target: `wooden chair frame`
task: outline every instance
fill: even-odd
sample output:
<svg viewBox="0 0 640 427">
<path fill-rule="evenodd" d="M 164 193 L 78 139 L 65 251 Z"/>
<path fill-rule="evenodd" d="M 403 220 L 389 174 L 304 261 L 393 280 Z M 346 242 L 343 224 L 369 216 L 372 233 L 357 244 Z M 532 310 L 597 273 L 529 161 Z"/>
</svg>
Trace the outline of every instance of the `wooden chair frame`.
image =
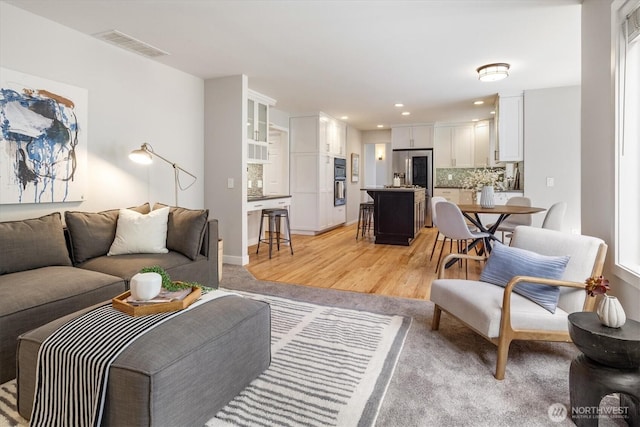
<svg viewBox="0 0 640 427">
<path fill-rule="evenodd" d="M 514 286 L 523 281 L 554 286 L 558 286 L 586 289 L 585 283 L 567 281 L 526 276 L 514 276 L 504 289 L 499 335 L 496 339 L 488 337 L 471 325 L 456 317 L 439 306 L 435 304 L 431 330 L 438 330 L 442 311 L 444 311 L 498 347 L 497 361 L 496 365 L 495 378 L 499 380 L 504 379 L 510 344 L 512 340 L 529 340 L 563 342 L 572 342 L 568 331 L 526 330 L 515 330 L 511 324 L 511 296 Z M 592 272 L 591 277 L 601 275 L 608 246 L 602 242 L 599 247 Z M 482 257 L 461 254 L 448 254 L 442 265 L 437 279 L 445 279 L 445 266 L 447 261 L 457 258 L 462 258 L 476 260 L 486 260 Z M 587 296 L 583 305 L 583 311 L 593 311 L 596 297 Z"/>
</svg>

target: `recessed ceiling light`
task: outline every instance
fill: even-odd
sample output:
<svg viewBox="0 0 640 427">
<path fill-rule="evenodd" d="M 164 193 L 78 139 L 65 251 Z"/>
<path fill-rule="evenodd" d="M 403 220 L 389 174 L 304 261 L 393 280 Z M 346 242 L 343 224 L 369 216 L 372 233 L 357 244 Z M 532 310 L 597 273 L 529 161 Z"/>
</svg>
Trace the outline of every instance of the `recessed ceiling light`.
<svg viewBox="0 0 640 427">
<path fill-rule="evenodd" d="M 476 118 L 471 120 L 473 121 L 471 122 L 477 122 L 480 120 Z"/>
<path fill-rule="evenodd" d="M 378 124 L 377 126 L 378 128 L 382 128 L 385 126 L 382 124 Z"/>
<path fill-rule="evenodd" d="M 399 108 L 404 106 L 404 104 L 402 103 L 395 103 L 394 106 Z"/>
<path fill-rule="evenodd" d="M 495 111 L 491 111 L 490 114 L 494 115 L 497 113 Z"/>
<path fill-rule="evenodd" d="M 406 116 L 410 115 L 411 113 L 407 111 L 405 111 L 401 113 L 401 115 Z"/>
<path fill-rule="evenodd" d="M 473 104 L 476 105 L 480 105 L 484 104 L 484 101 L 480 100 L 476 101 L 475 100 Z"/>
<path fill-rule="evenodd" d="M 341 116 L 341 120 L 348 120 L 349 117 L 347 116 Z"/>
</svg>

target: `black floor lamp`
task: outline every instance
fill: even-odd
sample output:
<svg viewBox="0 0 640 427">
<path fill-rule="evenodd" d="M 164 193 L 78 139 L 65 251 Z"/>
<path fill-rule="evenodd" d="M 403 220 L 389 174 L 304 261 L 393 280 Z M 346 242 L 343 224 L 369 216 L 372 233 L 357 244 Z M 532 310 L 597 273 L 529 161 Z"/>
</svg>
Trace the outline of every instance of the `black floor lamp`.
<svg viewBox="0 0 640 427">
<path fill-rule="evenodd" d="M 178 188 L 183 191 L 189 188 L 196 182 L 197 178 L 196 176 L 179 166 L 175 163 L 156 153 L 151 145 L 147 143 L 143 143 L 140 148 L 132 151 L 129 155 L 130 159 L 137 163 L 144 164 L 151 164 L 153 160 L 153 156 L 155 156 L 172 166 L 174 170 L 174 182 L 175 206 L 178 206 Z M 182 187 L 179 178 L 179 172 L 181 171 L 192 177 L 193 181 L 187 187 Z"/>
</svg>

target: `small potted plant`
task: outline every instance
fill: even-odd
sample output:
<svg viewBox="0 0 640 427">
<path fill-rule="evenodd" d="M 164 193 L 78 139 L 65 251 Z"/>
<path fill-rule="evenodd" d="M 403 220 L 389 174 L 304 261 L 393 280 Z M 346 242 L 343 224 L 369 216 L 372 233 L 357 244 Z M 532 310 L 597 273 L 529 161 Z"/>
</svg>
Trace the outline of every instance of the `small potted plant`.
<svg viewBox="0 0 640 427">
<path fill-rule="evenodd" d="M 200 288 L 203 294 L 213 289 L 200 284 L 196 282 L 192 282 L 174 281 L 170 278 L 169 274 L 161 267 L 156 265 L 157 266 L 145 267 L 140 270 L 140 273 L 156 273 L 160 275 L 162 280 L 162 288 L 167 291 L 172 292 L 180 291 L 189 288 L 194 288 L 192 287 Z"/>
<path fill-rule="evenodd" d="M 603 295 L 597 307 L 596 313 L 602 324 L 609 327 L 618 328 L 622 326 L 626 321 L 626 316 L 623 308 L 618 299 L 614 296 L 607 295 L 606 292 L 610 290 L 609 281 L 602 276 L 600 276 L 587 278 L 585 282 L 585 289 L 589 296 L 594 297 L 598 295 Z"/>
</svg>

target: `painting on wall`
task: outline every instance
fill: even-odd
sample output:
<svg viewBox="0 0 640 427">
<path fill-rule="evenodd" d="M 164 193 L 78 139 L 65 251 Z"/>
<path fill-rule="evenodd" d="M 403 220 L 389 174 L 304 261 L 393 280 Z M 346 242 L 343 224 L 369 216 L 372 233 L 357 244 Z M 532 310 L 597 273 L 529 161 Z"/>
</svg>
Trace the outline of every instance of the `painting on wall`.
<svg viewBox="0 0 640 427">
<path fill-rule="evenodd" d="M 7 69 L 0 67 L 0 204 L 15 204 L 84 201 L 87 184 L 87 127 L 88 91 L 84 89 Z"/>
<path fill-rule="evenodd" d="M 354 182 L 358 182 L 359 180 L 359 154 L 353 153 L 351 155 L 351 181 Z"/>
</svg>

